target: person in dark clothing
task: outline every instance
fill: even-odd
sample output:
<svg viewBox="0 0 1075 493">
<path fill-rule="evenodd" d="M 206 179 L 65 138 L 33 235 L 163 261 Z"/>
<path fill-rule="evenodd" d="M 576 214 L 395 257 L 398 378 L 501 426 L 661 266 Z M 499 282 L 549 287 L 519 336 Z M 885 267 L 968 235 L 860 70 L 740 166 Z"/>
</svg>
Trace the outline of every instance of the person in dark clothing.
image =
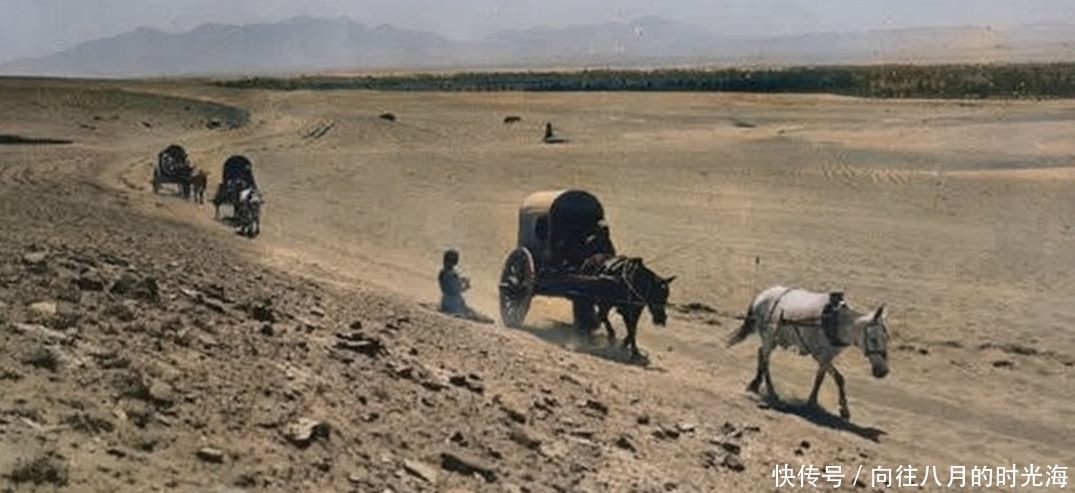
<svg viewBox="0 0 1075 493">
<path fill-rule="evenodd" d="M 602 220 L 596 227 L 584 240 L 578 253 L 578 263 L 581 264 L 592 257 L 598 254 L 604 254 L 615 255 L 616 252 L 611 240 L 608 226 Z"/>
</svg>

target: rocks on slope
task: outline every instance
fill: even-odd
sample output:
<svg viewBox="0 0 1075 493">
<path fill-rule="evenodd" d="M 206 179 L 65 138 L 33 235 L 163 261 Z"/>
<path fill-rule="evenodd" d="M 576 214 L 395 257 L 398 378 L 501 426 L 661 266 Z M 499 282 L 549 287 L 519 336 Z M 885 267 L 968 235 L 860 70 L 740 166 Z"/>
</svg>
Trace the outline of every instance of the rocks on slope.
<svg viewBox="0 0 1075 493">
<path fill-rule="evenodd" d="M 125 490 L 205 490 L 221 486 L 241 490 L 429 491 L 639 491 L 703 491 L 715 484 L 757 484 L 769 475 L 749 452 L 758 428 L 693 421 L 683 410 L 662 407 L 644 393 L 619 391 L 604 382 L 602 372 L 626 367 L 602 361 L 592 370 L 559 348 L 516 338 L 496 327 L 467 324 L 363 291 L 341 292 L 243 262 L 207 240 L 145 218 L 112 216 L 83 226 L 120 241 L 81 242 L 78 230 L 21 230 L 25 235 L 0 244 L 0 386 L 0 449 L 19 451 L 0 457 L 0 488 L 30 492 L 38 482 L 78 491 Z M 122 231 L 144 231 L 145 236 L 127 236 Z"/>
</svg>

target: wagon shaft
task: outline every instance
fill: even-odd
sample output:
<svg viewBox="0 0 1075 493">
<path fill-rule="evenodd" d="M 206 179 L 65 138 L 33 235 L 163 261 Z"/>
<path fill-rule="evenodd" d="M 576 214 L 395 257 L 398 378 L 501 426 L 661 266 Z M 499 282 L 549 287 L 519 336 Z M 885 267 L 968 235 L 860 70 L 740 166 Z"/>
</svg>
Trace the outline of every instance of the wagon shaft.
<svg viewBox="0 0 1075 493">
<path fill-rule="evenodd" d="M 558 297 L 598 299 L 605 300 L 626 300 L 628 294 L 616 279 L 606 276 L 586 276 L 569 274 L 545 279 L 539 279 L 535 287 L 535 294 Z"/>
</svg>

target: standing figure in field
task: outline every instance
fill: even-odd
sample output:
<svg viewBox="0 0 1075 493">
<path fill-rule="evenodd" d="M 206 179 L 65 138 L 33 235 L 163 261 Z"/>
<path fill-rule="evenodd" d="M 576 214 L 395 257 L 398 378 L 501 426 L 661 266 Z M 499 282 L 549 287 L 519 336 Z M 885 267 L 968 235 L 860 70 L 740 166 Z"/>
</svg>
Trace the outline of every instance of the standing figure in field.
<svg viewBox="0 0 1075 493">
<path fill-rule="evenodd" d="M 761 346 L 758 350 L 756 375 L 746 388 L 757 394 L 763 381 L 772 397 L 777 398 L 769 371 L 770 355 L 777 346 L 796 351 L 800 354 L 812 356 L 819 365 L 808 401 L 809 405 L 816 407 L 820 387 L 826 374 L 831 374 L 839 390 L 840 416 L 845 420 L 850 418 L 843 375 L 835 368 L 833 361 L 843 350 L 852 345 L 860 348 L 870 364 L 873 376 L 879 379 L 888 375 L 887 347 L 889 334 L 884 322 L 884 303 L 871 312 L 858 312 L 843 302 L 843 292 L 825 293 L 812 292 L 803 289 L 774 286 L 763 291 L 754 298 L 747 310 L 742 326 L 728 340 L 727 347 L 738 344 L 757 331 L 761 340 Z"/>
<path fill-rule="evenodd" d="M 444 313 L 489 324 L 492 320 L 476 312 L 467 305 L 463 296 L 464 292 L 470 289 L 470 280 L 455 269 L 459 262 L 459 251 L 450 248 L 443 253 L 442 268 L 438 274 L 438 281 L 442 296 L 441 300 L 440 309 Z"/>
<path fill-rule="evenodd" d="M 545 129 L 542 141 L 548 144 L 564 143 L 567 140 L 562 137 L 555 135 L 552 127 L 551 122 L 546 122 Z"/>
<path fill-rule="evenodd" d="M 200 204 L 204 203 L 204 196 L 207 185 L 207 172 L 198 168 L 191 178 L 191 191 L 193 195 L 193 199 L 196 203 Z"/>
</svg>

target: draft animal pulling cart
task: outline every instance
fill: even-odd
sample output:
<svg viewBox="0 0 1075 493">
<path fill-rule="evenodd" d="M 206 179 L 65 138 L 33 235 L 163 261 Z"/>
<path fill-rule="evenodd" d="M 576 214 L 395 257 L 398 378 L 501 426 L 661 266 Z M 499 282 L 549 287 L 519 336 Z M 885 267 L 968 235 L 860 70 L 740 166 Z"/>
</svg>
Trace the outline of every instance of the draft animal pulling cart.
<svg viewBox="0 0 1075 493">
<path fill-rule="evenodd" d="M 524 321 L 534 296 L 565 298 L 573 302 L 575 326 L 580 329 L 590 329 L 596 326 L 593 300 L 602 293 L 614 292 L 616 281 L 597 275 L 582 275 L 580 268 L 586 259 L 597 253 L 615 253 L 608 239 L 603 207 L 598 199 L 590 193 L 582 190 L 538 191 L 525 198 L 519 210 L 519 224 L 517 246 L 508 256 L 503 267 L 499 286 L 501 321 L 507 327 L 520 327 Z M 605 241 L 592 241 L 603 237 Z"/>
</svg>

